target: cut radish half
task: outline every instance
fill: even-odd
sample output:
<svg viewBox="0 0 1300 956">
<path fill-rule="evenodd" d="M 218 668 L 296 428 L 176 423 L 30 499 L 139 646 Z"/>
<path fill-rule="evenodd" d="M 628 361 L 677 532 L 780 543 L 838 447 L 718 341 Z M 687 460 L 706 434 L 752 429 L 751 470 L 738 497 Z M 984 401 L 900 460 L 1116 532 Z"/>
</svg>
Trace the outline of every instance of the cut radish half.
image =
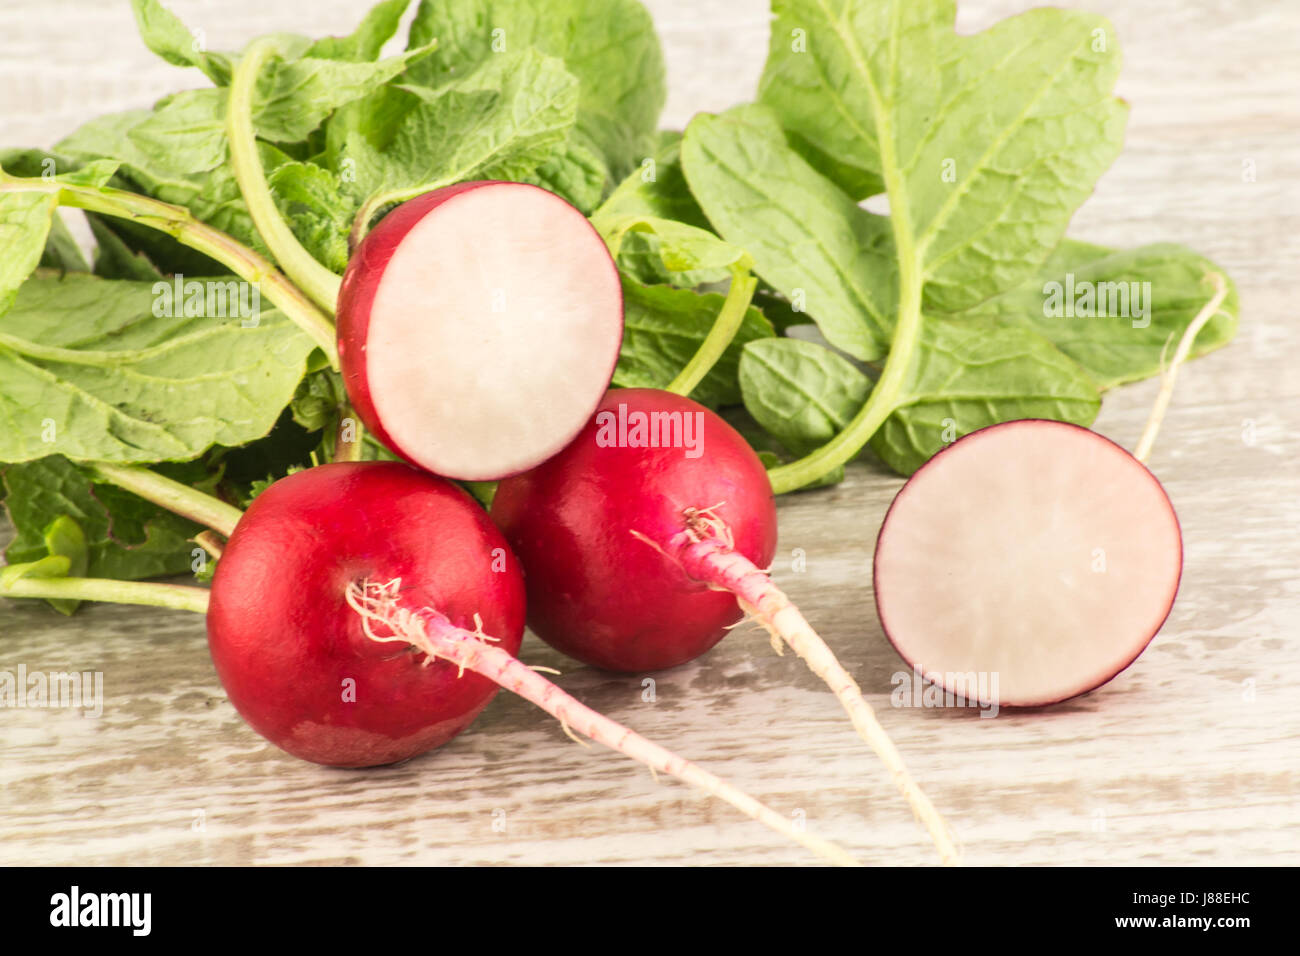
<svg viewBox="0 0 1300 956">
<path fill-rule="evenodd" d="M 884 520 L 875 551 L 874 584 L 877 607 L 885 634 L 906 662 L 927 679 L 971 702 L 1008 706 L 1037 706 L 1061 701 L 1101 686 L 1134 661 L 1161 627 L 1174 603 L 1182 568 L 1182 536 L 1172 505 L 1156 477 L 1122 447 L 1088 429 L 1054 421 L 1022 420 L 988 427 L 967 435 L 928 461 L 900 490 Z"/>
<path fill-rule="evenodd" d="M 347 391 L 360 420 L 394 452 L 430 472 L 462 480 L 494 480 L 529 469 L 564 447 L 587 422 L 608 387 L 619 352 L 623 327 L 621 290 L 617 272 L 603 241 L 580 212 L 555 195 L 529 184 L 473 181 L 412 198 L 385 217 L 358 247 L 345 273 L 338 305 L 339 352 Z"/>
</svg>

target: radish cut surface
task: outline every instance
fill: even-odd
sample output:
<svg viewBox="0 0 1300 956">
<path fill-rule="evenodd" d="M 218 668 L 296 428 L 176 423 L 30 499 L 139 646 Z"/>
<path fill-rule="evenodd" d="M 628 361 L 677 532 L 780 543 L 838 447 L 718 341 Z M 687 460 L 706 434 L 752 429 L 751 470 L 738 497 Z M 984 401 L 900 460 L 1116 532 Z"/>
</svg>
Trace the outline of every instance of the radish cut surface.
<svg viewBox="0 0 1300 956">
<path fill-rule="evenodd" d="M 436 474 L 467 480 L 494 480 L 531 468 L 565 446 L 589 419 L 612 377 L 622 338 L 622 297 L 617 272 L 602 240 L 579 211 L 546 190 L 519 183 L 467 183 L 417 197 L 394 210 L 368 235 L 350 262 L 339 300 L 340 355 L 349 395 L 363 423 L 400 456 Z"/>
<path fill-rule="evenodd" d="M 924 676 L 954 693 L 981 685 L 966 682 L 983 674 L 1003 706 L 1038 706 L 1070 698 L 1104 684 L 1136 659 L 1164 622 L 1172 606 L 1182 571 L 1181 533 L 1172 505 L 1158 480 L 1123 448 L 1090 430 L 1059 422 L 1024 420 L 989 427 L 967 435 L 931 459 L 901 489 L 883 522 L 874 557 L 875 597 L 884 632 L 901 656 Z"/>
</svg>

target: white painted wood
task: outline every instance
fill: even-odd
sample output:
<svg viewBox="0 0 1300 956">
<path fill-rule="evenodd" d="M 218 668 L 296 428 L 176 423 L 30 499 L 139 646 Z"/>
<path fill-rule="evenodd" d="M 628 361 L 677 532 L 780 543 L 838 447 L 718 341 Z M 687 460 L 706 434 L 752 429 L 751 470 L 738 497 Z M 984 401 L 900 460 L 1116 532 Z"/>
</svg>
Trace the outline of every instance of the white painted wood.
<svg viewBox="0 0 1300 956">
<path fill-rule="evenodd" d="M 1300 384 L 1291 359 L 1300 349 L 1292 286 L 1300 250 L 1300 7 L 1266 0 L 1091 0 L 1075 4 L 1110 14 L 1126 51 L 1121 90 L 1133 105 L 1127 149 L 1075 221 L 1074 236 L 1118 245 L 1177 239 L 1217 259 L 1239 283 L 1245 313 L 1240 338 L 1231 348 L 1186 367 L 1152 462 L 1179 510 L 1188 553 L 1181 595 L 1167 626 L 1137 663 L 1103 690 L 1054 709 L 981 720 L 970 712 L 889 708 L 890 677 L 902 664 L 882 639 L 870 591 L 870 560 L 877 526 L 900 479 L 860 465 L 839 488 L 784 498 L 778 577 L 864 687 L 907 759 L 977 864 L 1300 864 L 1300 583 Z M 0 711 L 0 863 L 541 863 L 766 864 L 809 862 L 804 852 L 713 802 L 649 775 L 612 753 L 579 749 L 532 706 L 501 695 L 472 729 L 444 749 L 401 766 L 363 772 L 320 769 L 284 756 L 245 728 L 224 697 L 207 657 L 202 621 L 182 613 L 94 606 L 67 620 L 35 605 L 0 604 L 0 669 L 104 671 L 107 701 L 99 720 L 56 709 Z M 643 702 L 641 681 L 577 668 L 530 636 L 523 658 L 568 671 L 558 682 L 586 702 L 690 756 L 876 864 L 931 863 L 935 858 L 882 772 L 816 679 L 752 631 L 735 634 L 702 660 L 656 676 L 656 703 Z M 135 38 L 128 4 L 85 0 L 15 0 L 0 8 L 0 144 L 48 145 L 96 113 L 143 104 L 198 78 L 153 59 Z M 765 54 L 767 12 L 759 0 L 653 0 L 672 75 L 666 124 L 681 126 L 696 109 L 719 109 L 750 96 Z M 344 32 L 359 14 L 353 1 L 177 0 L 173 6 L 221 49 L 267 29 Z M 1109 395 L 1097 429 L 1132 447 L 1156 389 L 1148 382 Z M 975 30 L 1030 4 L 989 0 L 961 4 L 961 29 Z M 791 571 L 793 549 L 807 552 L 807 572 Z"/>
</svg>

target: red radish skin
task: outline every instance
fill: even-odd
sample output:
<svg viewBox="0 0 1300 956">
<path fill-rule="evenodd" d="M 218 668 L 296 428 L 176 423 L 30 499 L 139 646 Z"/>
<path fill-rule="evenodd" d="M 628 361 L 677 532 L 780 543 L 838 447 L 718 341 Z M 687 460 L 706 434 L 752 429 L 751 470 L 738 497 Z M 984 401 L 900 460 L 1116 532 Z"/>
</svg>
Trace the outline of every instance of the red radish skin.
<svg viewBox="0 0 1300 956">
<path fill-rule="evenodd" d="M 401 761 L 444 744 L 469 726 L 497 692 L 498 685 L 443 662 L 425 668 L 409 649 L 373 643 L 345 598 L 348 584 L 368 578 L 403 579 L 407 601 L 439 608 L 455 624 L 473 627 L 476 613 L 505 652 L 516 653 L 521 643 L 525 614 L 524 591 L 519 569 L 500 534 L 463 491 L 402 463 L 325 464 L 281 479 L 255 499 L 228 542 L 215 572 L 207 621 L 210 651 L 218 674 L 235 708 L 258 733 L 293 755 L 317 763 L 351 768 Z M 347 680 L 355 681 L 355 701 L 344 700 Z"/>
<path fill-rule="evenodd" d="M 356 767 L 397 762 L 441 745 L 465 729 L 503 685 L 575 730 L 648 766 L 699 788 L 837 865 L 858 865 L 841 847 L 814 835 L 734 786 L 583 705 L 516 659 L 524 625 L 524 588 L 517 561 L 486 513 L 455 485 L 399 462 L 325 464 L 284 478 L 259 495 L 234 530 L 217 567 L 207 612 L 210 649 L 219 676 L 235 708 L 258 733 L 295 756 L 331 766 Z"/>
<path fill-rule="evenodd" d="M 487 481 L 524 471 L 564 447 L 587 421 L 609 384 L 619 353 L 623 329 L 621 284 L 604 242 L 581 213 L 552 193 L 527 184 L 487 181 L 465 183 L 424 194 L 395 208 L 366 236 L 349 261 L 338 299 L 338 341 L 342 373 L 351 402 L 364 425 L 402 458 L 433 473 L 461 480 Z"/>
<path fill-rule="evenodd" d="M 1178 589 L 1182 566 L 1182 536 L 1172 504 L 1157 478 L 1124 448 L 1086 428 L 1054 421 L 1021 420 L 983 428 L 958 440 L 917 471 L 898 493 L 884 520 L 875 551 L 873 588 L 884 633 L 905 661 L 946 690 L 959 694 L 958 675 L 997 676 L 997 701 L 999 707 L 1037 707 L 1067 700 L 1103 685 L 1135 661 L 1167 619 Z"/>
<path fill-rule="evenodd" d="M 593 418 L 566 449 L 533 470 L 500 483 L 491 510 L 525 569 L 531 628 L 548 643 L 586 663 L 610 670 L 633 672 L 669 667 L 691 660 L 713 647 L 747 611 L 772 634 L 775 648 L 787 643 L 839 697 L 858 733 L 882 759 L 916 815 L 930 833 L 945 863 L 955 863 L 959 855 L 943 820 L 912 778 L 857 686 L 819 636 L 764 571 L 775 553 L 777 526 L 773 494 L 762 462 L 739 434 L 716 414 L 687 398 L 655 389 L 612 389 Z M 700 424 L 698 447 L 634 445 L 632 441 L 608 446 L 609 425 L 654 414 L 688 416 Z"/>
<path fill-rule="evenodd" d="M 501 482 L 493 499 L 492 512 L 525 569 L 530 626 L 544 640 L 571 657 L 603 669 L 628 673 L 667 668 L 692 660 L 716 645 L 743 616 L 733 596 L 692 578 L 666 550 L 671 541 L 685 530 L 684 510 L 716 506 L 715 514 L 730 527 L 735 551 L 764 568 L 774 557 L 777 537 L 775 504 L 761 461 L 737 433 L 720 418 L 689 399 L 647 388 L 611 390 L 580 434 L 561 453 L 527 473 Z M 620 404 L 630 412 L 661 411 L 703 421 L 700 457 L 687 457 L 685 448 L 601 447 L 597 441 L 601 413 L 617 416 Z M 633 536 L 633 531 L 661 545 L 656 549 Z"/>
</svg>

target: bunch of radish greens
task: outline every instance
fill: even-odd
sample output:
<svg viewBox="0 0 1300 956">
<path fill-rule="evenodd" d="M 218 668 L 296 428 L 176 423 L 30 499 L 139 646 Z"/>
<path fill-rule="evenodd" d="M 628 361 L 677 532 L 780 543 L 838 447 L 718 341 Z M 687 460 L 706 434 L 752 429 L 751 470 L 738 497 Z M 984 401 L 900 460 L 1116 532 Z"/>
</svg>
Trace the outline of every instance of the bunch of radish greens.
<svg viewBox="0 0 1300 956">
<path fill-rule="evenodd" d="M 850 858 L 727 784 L 580 705 L 514 657 L 525 624 L 572 658 L 634 673 L 684 663 L 709 650 L 747 613 L 826 680 L 949 862 L 958 855 L 947 826 L 913 780 L 849 674 L 765 572 L 776 550 L 776 494 L 833 484 L 864 453 L 910 476 L 879 536 L 875 599 L 891 642 L 920 670 L 1004 673 L 1008 704 L 1039 705 L 1092 689 L 1132 661 L 1165 619 L 1181 573 L 1181 536 L 1166 495 L 1142 464 L 1160 414 L 1136 457 L 1088 431 L 1104 389 L 1163 373 L 1165 404 L 1179 362 L 1227 343 L 1237 327 L 1237 293 L 1218 267 L 1177 244 L 1115 250 L 1065 238 L 1070 217 L 1120 150 L 1127 108 L 1111 91 L 1120 65 L 1118 39 L 1100 16 L 1034 9 L 971 37 L 956 36 L 950 0 L 774 0 L 771 45 L 756 101 L 663 132 L 664 62 L 650 17 L 636 0 L 562 0 L 541 14 L 526 0 L 422 0 L 402 51 L 389 54 L 409 0 L 380 2 L 348 37 L 262 36 L 237 53 L 210 52 L 157 0 L 132 0 L 144 43 L 167 62 L 200 71 L 212 85 L 91 121 L 51 148 L 0 150 L 0 491 L 14 527 L 0 594 L 44 599 L 66 614 L 88 599 L 206 611 L 213 660 L 233 703 L 258 732 L 302 758 L 346 767 L 392 762 L 440 745 L 466 728 L 500 685 L 526 696 L 579 732 L 697 785 L 838 863 Z M 88 262 L 58 208 L 82 210 L 95 244 Z M 194 570 L 211 589 L 145 582 Z M 357 699 L 339 700 L 345 679 L 363 682 Z"/>
</svg>

